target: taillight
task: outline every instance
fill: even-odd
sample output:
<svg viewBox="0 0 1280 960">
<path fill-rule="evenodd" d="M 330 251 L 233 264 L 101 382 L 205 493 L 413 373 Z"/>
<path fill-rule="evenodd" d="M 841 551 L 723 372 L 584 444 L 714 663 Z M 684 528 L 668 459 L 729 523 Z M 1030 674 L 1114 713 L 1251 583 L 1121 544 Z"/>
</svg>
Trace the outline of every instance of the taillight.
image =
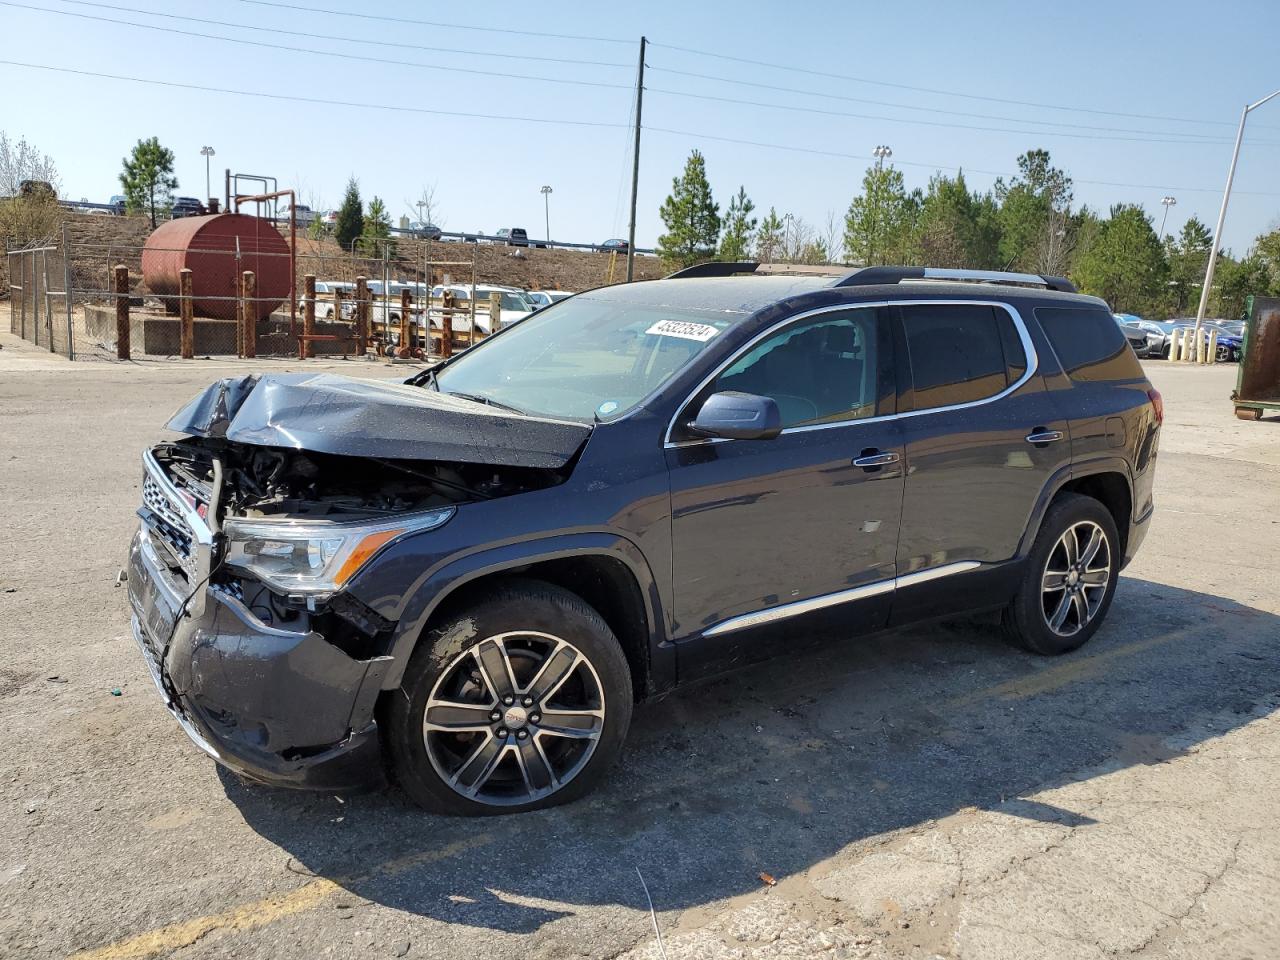
<svg viewBox="0 0 1280 960">
<path fill-rule="evenodd" d="M 1163 424 L 1164 411 L 1162 394 L 1157 390 L 1152 388 L 1146 392 L 1152 405 L 1155 418 L 1157 425 Z"/>
</svg>

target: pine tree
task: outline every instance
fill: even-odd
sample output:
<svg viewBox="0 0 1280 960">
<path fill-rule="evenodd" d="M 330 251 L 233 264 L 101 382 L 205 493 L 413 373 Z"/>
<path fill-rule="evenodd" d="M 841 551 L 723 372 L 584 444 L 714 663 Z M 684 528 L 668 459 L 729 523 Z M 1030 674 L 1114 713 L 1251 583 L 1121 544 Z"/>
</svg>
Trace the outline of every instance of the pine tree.
<svg viewBox="0 0 1280 960">
<path fill-rule="evenodd" d="M 174 174 L 174 153 L 160 145 L 158 138 L 153 137 L 146 140 L 139 140 L 128 157 L 123 160 L 123 170 L 119 177 L 126 200 L 126 209 L 131 213 L 143 210 L 148 211 L 152 227 L 156 227 L 159 212 L 167 212 L 172 203 L 172 193 L 178 186 L 178 180 Z"/>
<path fill-rule="evenodd" d="M 663 259 L 677 267 L 687 266 L 714 258 L 721 225 L 718 205 L 714 202 L 711 189 L 707 180 L 704 156 L 695 149 L 687 161 L 682 176 L 673 179 L 673 190 L 659 210 L 667 232 L 658 239 L 658 252 Z"/>
<path fill-rule="evenodd" d="M 784 222 L 778 215 L 775 208 L 771 207 L 767 216 L 761 221 L 755 240 L 756 259 L 769 264 L 782 254 Z"/>
<path fill-rule="evenodd" d="M 363 226 L 358 245 L 362 251 L 371 256 L 379 256 L 386 249 L 387 257 L 394 256 L 396 248 L 394 242 L 389 239 L 391 235 L 390 231 L 391 221 L 384 202 L 375 195 L 370 201 L 367 214 L 363 219 Z"/>
<path fill-rule="evenodd" d="M 1141 314 L 1155 308 L 1165 295 L 1164 289 L 1168 271 L 1164 250 L 1145 211 L 1137 205 L 1117 204 L 1111 208 L 1109 219 L 1101 224 L 1098 236 L 1076 266 L 1075 277 L 1082 292 L 1093 294 L 1106 300 L 1115 311 Z"/>
<path fill-rule="evenodd" d="M 348 182 L 342 203 L 337 216 L 335 226 L 335 237 L 339 245 L 345 250 L 351 249 L 353 242 L 363 233 L 364 227 L 363 209 L 358 184 L 355 178 L 351 177 Z"/>
<path fill-rule="evenodd" d="M 740 186 L 739 191 L 731 199 L 724 218 L 724 230 L 719 253 L 720 259 L 727 262 L 745 261 L 758 220 L 750 215 L 756 207 L 745 192 L 745 187 Z"/>
<path fill-rule="evenodd" d="M 878 164 L 867 169 L 863 182 L 863 191 L 851 201 L 846 217 L 844 243 L 847 254 L 852 262 L 873 265 L 907 261 L 914 258 L 914 234 L 924 197 L 918 190 L 907 193 L 902 173 L 893 167 Z"/>
</svg>

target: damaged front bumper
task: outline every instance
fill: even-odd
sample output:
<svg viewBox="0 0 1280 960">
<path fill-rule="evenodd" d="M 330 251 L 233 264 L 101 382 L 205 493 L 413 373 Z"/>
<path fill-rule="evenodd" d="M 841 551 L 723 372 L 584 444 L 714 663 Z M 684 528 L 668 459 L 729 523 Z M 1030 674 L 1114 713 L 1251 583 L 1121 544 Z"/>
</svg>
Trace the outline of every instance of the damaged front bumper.
<svg viewBox="0 0 1280 960">
<path fill-rule="evenodd" d="M 384 779 L 374 708 L 390 658 L 354 659 L 313 630 L 287 630 L 264 622 L 239 599 L 224 589 L 199 583 L 196 597 L 182 609 L 190 590 L 165 560 L 146 518 L 130 547 L 127 579 L 134 635 L 164 703 L 194 744 L 233 772 L 262 783 L 313 789 L 335 790 L 378 786 Z"/>
</svg>

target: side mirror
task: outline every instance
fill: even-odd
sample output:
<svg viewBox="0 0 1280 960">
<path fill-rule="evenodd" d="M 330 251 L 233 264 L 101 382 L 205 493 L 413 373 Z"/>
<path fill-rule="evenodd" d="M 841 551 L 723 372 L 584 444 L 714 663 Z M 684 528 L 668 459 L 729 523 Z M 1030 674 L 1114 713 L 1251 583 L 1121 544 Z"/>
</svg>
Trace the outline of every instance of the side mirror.
<svg viewBox="0 0 1280 960">
<path fill-rule="evenodd" d="M 705 401 L 694 420 L 687 426 L 697 436 L 719 438 L 749 440 L 756 439 L 771 439 L 779 435 L 782 429 L 780 412 L 773 398 L 734 391 L 714 393 Z"/>
</svg>

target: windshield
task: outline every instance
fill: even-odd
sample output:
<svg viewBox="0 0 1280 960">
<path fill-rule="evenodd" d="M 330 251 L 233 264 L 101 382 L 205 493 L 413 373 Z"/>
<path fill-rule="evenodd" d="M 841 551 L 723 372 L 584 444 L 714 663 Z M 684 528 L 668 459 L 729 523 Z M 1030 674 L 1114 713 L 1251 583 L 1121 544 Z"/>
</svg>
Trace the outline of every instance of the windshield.
<svg viewBox="0 0 1280 960">
<path fill-rule="evenodd" d="M 441 392 L 469 395 L 530 414 L 588 421 L 617 419 L 686 366 L 720 334 L 739 319 L 739 314 L 682 310 L 581 296 L 547 307 L 448 364 L 437 374 L 436 385 Z"/>
<path fill-rule="evenodd" d="M 508 310 L 526 312 L 532 311 L 537 308 L 537 304 L 522 294 L 512 293 L 502 293 L 500 302 L 503 310 Z"/>
</svg>

